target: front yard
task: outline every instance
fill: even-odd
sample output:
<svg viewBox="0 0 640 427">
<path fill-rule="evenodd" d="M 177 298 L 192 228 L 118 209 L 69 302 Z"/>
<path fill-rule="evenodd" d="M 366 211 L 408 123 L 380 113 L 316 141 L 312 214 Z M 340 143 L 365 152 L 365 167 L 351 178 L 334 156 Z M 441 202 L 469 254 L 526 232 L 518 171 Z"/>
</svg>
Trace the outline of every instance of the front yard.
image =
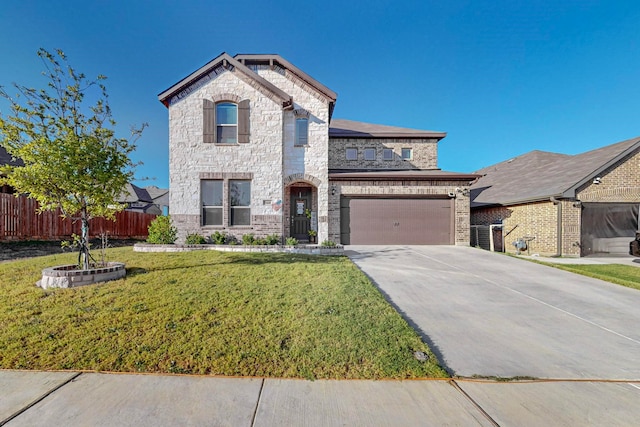
<svg viewBox="0 0 640 427">
<path fill-rule="evenodd" d="M 251 254 L 204 251 L 177 253 L 137 253 L 126 247 L 107 250 L 109 260 L 126 262 L 128 271 L 126 279 L 70 290 L 43 290 L 34 286 L 44 267 L 75 262 L 75 254 L 64 254 L 0 263 L 0 369 L 83 370 L 204 374 L 304 378 L 392 378 L 445 377 L 446 373 L 438 365 L 434 355 L 370 282 L 348 259 L 341 257 L 315 257 L 287 254 Z M 419 361 L 413 354 L 417 351 L 427 353 L 428 361 Z"/>
</svg>

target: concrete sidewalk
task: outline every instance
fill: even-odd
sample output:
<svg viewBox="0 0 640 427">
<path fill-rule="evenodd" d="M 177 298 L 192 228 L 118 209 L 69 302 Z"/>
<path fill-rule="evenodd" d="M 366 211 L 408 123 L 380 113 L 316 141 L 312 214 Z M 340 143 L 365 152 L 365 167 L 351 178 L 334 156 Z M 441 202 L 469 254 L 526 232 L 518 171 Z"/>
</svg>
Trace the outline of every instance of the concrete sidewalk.
<svg viewBox="0 0 640 427">
<path fill-rule="evenodd" d="M 612 256 L 606 255 L 582 257 L 548 257 L 532 255 L 523 255 L 517 255 L 516 258 L 529 259 L 543 262 L 559 264 L 579 264 L 583 265 L 588 264 L 617 264 L 628 265 L 636 267 L 640 267 L 640 258 L 632 256 Z"/>
<path fill-rule="evenodd" d="M 640 383 L 577 382 L 573 381 L 543 382 L 489 382 L 465 380 L 363 381 L 320 380 L 316 381 L 275 379 L 54 372 L 0 371 L 0 425 L 17 426 L 213 426 L 305 426 L 353 425 L 358 426 L 400 426 L 411 425 L 434 426 L 493 426 L 588 425 L 627 426 L 635 425 L 640 417 Z"/>
</svg>

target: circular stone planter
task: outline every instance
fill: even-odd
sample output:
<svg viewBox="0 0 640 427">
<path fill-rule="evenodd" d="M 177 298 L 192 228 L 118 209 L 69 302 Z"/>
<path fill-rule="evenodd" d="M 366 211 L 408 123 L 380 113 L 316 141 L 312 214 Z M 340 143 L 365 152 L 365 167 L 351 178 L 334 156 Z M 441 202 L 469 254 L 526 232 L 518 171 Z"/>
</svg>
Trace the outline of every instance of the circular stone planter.
<svg viewBox="0 0 640 427">
<path fill-rule="evenodd" d="M 70 288 L 87 285 L 100 282 L 119 279 L 126 275 L 125 264 L 117 262 L 109 262 L 106 266 L 83 270 L 77 268 L 77 265 L 69 265 L 57 266 L 46 268 L 42 271 L 42 279 L 36 284 L 44 289 L 53 288 Z"/>
</svg>

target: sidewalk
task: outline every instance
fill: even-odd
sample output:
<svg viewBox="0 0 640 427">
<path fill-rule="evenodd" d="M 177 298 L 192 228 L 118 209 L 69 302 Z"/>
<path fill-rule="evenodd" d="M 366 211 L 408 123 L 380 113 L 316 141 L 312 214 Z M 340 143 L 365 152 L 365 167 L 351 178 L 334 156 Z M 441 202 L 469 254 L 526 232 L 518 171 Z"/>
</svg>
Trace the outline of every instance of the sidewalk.
<svg viewBox="0 0 640 427">
<path fill-rule="evenodd" d="M 599 256 L 577 257 L 550 257 L 531 255 L 517 255 L 516 258 L 520 258 L 533 260 L 550 263 L 563 264 L 619 264 L 628 265 L 636 267 L 640 267 L 640 258 L 635 257 L 630 255 L 626 256 L 611 256 L 605 255 Z"/>
<path fill-rule="evenodd" d="M 0 371 L 0 425 L 15 426 L 209 426 L 213 425 L 244 426 L 415 426 L 474 426 L 607 425 L 632 426 L 640 419 L 640 382 L 487 382 L 466 380 L 354 381 L 321 380 L 317 381 L 275 379 L 57 372 Z"/>
</svg>

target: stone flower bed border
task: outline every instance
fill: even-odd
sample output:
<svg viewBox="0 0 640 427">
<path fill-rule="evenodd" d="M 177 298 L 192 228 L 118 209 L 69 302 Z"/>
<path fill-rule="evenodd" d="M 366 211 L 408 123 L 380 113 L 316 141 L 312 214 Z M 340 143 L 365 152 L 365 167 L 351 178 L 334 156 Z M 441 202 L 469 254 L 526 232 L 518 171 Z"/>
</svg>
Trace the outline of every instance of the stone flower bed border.
<svg viewBox="0 0 640 427">
<path fill-rule="evenodd" d="M 126 274 L 125 264 L 118 262 L 109 262 L 105 267 L 98 267 L 86 270 L 78 269 L 77 265 L 68 265 L 56 266 L 43 269 L 42 274 L 42 278 L 36 285 L 44 289 L 53 288 L 71 288 L 123 278 Z"/>
<path fill-rule="evenodd" d="M 202 250 L 212 250 L 230 252 L 246 252 L 277 253 L 288 253 L 314 255 L 320 255 L 339 256 L 344 255 L 344 247 L 340 245 L 333 247 L 327 247 L 316 245 L 306 245 L 290 246 L 270 245 L 266 246 L 230 245 L 201 244 L 197 245 L 175 244 L 160 244 L 138 243 L 134 245 L 134 251 L 139 252 L 180 252 Z"/>
</svg>

